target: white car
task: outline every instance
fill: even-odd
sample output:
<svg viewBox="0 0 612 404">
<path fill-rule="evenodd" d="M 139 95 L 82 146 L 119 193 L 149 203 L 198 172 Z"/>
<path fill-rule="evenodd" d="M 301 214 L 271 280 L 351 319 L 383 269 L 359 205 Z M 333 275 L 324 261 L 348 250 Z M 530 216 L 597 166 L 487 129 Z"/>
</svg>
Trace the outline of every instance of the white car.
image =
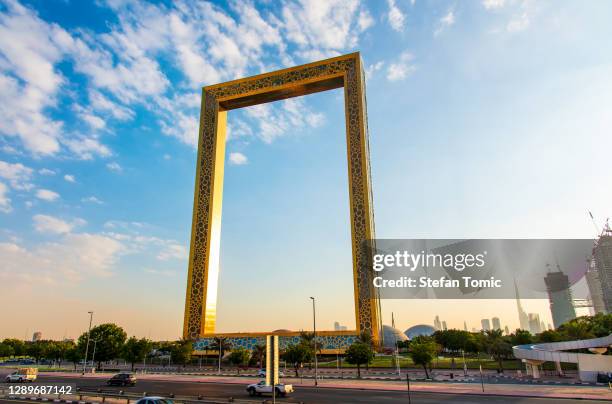
<svg viewBox="0 0 612 404">
<path fill-rule="evenodd" d="M 272 394 L 272 385 L 266 385 L 264 380 L 256 384 L 252 384 L 248 385 L 246 389 L 250 396 L 260 395 L 265 394 Z M 288 394 L 294 392 L 293 385 L 281 384 L 280 383 L 275 386 L 276 396 L 284 397 Z"/>
<path fill-rule="evenodd" d="M 37 378 L 38 369 L 34 368 L 22 368 L 7 375 L 5 379 L 6 383 L 17 382 L 34 382 Z"/>
<path fill-rule="evenodd" d="M 258 377 L 266 377 L 266 369 L 259 369 L 258 373 L 257 374 Z M 279 371 L 279 377 L 285 377 L 284 372 L 280 370 Z"/>
</svg>

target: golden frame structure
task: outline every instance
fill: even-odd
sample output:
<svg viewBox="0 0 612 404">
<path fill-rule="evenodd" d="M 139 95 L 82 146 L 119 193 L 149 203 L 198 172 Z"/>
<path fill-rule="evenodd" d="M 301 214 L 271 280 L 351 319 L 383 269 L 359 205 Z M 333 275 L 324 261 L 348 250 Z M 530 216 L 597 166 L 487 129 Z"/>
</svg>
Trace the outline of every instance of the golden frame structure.
<svg viewBox="0 0 612 404">
<path fill-rule="evenodd" d="M 368 331 L 377 342 L 380 338 L 380 309 L 379 300 L 372 283 L 372 250 L 364 247 L 368 241 L 375 238 L 369 159 L 369 149 L 364 71 L 359 52 L 214 85 L 203 87 L 201 108 L 192 228 L 183 333 L 185 339 L 215 336 L 216 307 L 220 252 L 221 222 L 226 134 L 227 111 L 343 87 L 344 91 L 352 247 L 355 309 L 357 333 Z"/>
</svg>

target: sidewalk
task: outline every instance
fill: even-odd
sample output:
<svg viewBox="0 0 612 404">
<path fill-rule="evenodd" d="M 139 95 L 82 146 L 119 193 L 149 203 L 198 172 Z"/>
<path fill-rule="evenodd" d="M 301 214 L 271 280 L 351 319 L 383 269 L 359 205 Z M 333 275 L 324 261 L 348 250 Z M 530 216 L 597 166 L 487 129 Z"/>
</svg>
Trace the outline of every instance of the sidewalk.
<svg viewBox="0 0 612 404">
<path fill-rule="evenodd" d="M 493 384 L 485 384 L 483 394 L 481 385 L 477 383 L 427 382 L 411 382 L 410 387 L 412 392 L 429 392 L 455 394 L 491 395 L 504 396 L 515 396 L 555 398 L 592 399 L 612 401 L 612 390 L 603 386 L 561 386 L 539 385 L 504 384 L 500 382 Z M 326 379 L 319 381 L 318 388 L 357 389 L 396 391 L 407 391 L 407 382 L 372 380 L 332 380 Z M 261 379 L 256 377 L 247 377 L 243 378 L 216 376 L 171 375 L 149 374 L 138 374 L 137 379 L 174 382 L 222 383 L 227 384 L 246 384 Z M 299 388 L 315 388 L 313 379 L 284 378 L 283 382 Z M 74 373 L 51 372 L 44 374 L 57 376 L 76 377 Z M 108 378 L 108 374 L 86 374 L 84 378 Z"/>
</svg>

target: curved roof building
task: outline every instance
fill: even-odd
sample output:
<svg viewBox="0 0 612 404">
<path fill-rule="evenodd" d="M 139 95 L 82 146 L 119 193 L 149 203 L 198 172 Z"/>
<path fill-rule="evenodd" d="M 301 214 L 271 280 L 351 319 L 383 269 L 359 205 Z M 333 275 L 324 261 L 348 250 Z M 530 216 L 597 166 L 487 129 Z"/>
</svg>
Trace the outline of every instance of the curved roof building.
<svg viewBox="0 0 612 404">
<path fill-rule="evenodd" d="M 397 329 L 387 325 L 383 325 L 383 329 L 384 347 L 387 348 L 395 348 L 396 342 L 409 340 L 401 331 Z"/>
<path fill-rule="evenodd" d="M 404 332 L 405 336 L 411 339 L 418 336 L 430 336 L 434 334 L 435 330 L 435 328 L 431 326 L 423 324 L 419 324 L 421 325 L 416 325 L 411 327 Z"/>
</svg>

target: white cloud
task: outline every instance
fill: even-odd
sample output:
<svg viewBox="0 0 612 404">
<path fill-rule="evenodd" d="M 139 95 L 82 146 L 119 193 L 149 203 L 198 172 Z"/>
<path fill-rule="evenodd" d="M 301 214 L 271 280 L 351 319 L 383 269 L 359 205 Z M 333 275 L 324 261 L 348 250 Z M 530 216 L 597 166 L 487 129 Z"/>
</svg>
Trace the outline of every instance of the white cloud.
<svg viewBox="0 0 612 404">
<path fill-rule="evenodd" d="M 122 172 L 123 168 L 116 162 L 110 162 L 106 164 L 106 167 L 110 170 L 116 172 Z"/>
<path fill-rule="evenodd" d="M 30 250 L 15 243 L 0 243 L 0 262 L 4 262 L 0 269 L 0 283 L 25 283 L 31 285 L 46 285 L 61 284 L 67 282 L 76 282 L 90 276 L 104 277 L 111 275 L 111 270 L 123 248 L 121 243 L 109 237 L 89 233 L 75 234 L 67 233 L 59 241 L 46 243 L 34 247 Z"/>
<path fill-rule="evenodd" d="M 360 10 L 357 22 L 360 31 L 364 31 L 374 25 L 374 20 L 367 9 L 363 9 L 361 10 Z"/>
<path fill-rule="evenodd" d="M 8 193 L 8 188 L 4 183 L 0 182 L 0 211 L 6 213 L 10 212 L 12 210 L 11 203 L 11 199 L 9 199 L 7 195 Z"/>
<path fill-rule="evenodd" d="M 18 137 L 27 150 L 35 154 L 45 155 L 57 153 L 60 147 L 59 140 L 63 122 L 51 119 L 46 115 L 45 110 L 56 105 L 57 94 L 64 81 L 63 76 L 54 67 L 64 56 L 66 44 L 70 37 L 63 29 L 54 24 L 49 24 L 39 19 L 33 12 L 16 2 L 5 2 L 5 12 L 0 13 L 0 83 L 0 133 L 6 136 Z"/>
<path fill-rule="evenodd" d="M 64 179 L 65 181 L 73 183 L 76 182 L 75 176 L 73 175 L 66 174 L 65 176 L 64 174 Z"/>
<path fill-rule="evenodd" d="M 75 226 L 85 225 L 85 221 L 82 219 L 77 219 L 71 222 L 68 222 L 58 218 L 52 216 L 39 214 L 33 217 L 34 227 L 37 232 L 41 233 L 62 234 L 66 234 L 71 232 Z"/>
<path fill-rule="evenodd" d="M 55 175 L 56 173 L 55 171 L 45 168 L 43 168 L 38 171 L 38 172 L 40 175 L 49 176 Z"/>
<path fill-rule="evenodd" d="M 247 117 L 254 122 L 257 128 L 252 131 L 265 143 L 271 143 L 276 139 L 288 133 L 298 133 L 310 127 L 319 127 L 324 123 L 325 119 L 323 113 L 315 113 L 308 108 L 302 99 L 294 98 L 285 100 L 278 104 L 262 104 L 246 108 L 244 110 Z"/>
<path fill-rule="evenodd" d="M 34 186 L 28 181 L 30 181 L 33 171 L 31 168 L 27 167 L 20 163 L 10 163 L 0 160 L 0 177 L 8 180 L 12 188 L 20 190 L 29 190 Z"/>
<path fill-rule="evenodd" d="M 59 194 L 53 191 L 46 189 L 38 189 L 36 193 L 36 197 L 42 200 L 49 201 L 51 202 L 56 200 L 59 198 Z"/>
<path fill-rule="evenodd" d="M 488 10 L 495 9 L 499 9 L 505 6 L 506 0 L 483 0 L 482 3 L 484 7 Z"/>
<path fill-rule="evenodd" d="M 91 196 L 80 199 L 82 200 L 80 201 L 86 203 L 101 204 L 99 205 L 103 204 L 103 201 L 94 196 Z"/>
<path fill-rule="evenodd" d="M 248 163 L 248 159 L 247 156 L 239 152 L 233 152 L 229 154 L 229 160 L 230 164 L 235 165 L 244 165 Z"/>
<path fill-rule="evenodd" d="M 388 9 L 387 18 L 391 27 L 397 31 L 402 31 L 404 27 L 405 16 L 402 12 L 397 6 L 394 0 L 387 0 L 389 11 Z"/>
<path fill-rule="evenodd" d="M 366 67 L 365 71 L 366 79 L 371 79 L 376 72 L 380 70 L 381 70 L 384 65 L 384 61 L 379 61 Z"/>
<path fill-rule="evenodd" d="M 403 52 L 400 56 L 398 61 L 389 65 L 387 69 L 387 79 L 390 81 L 396 81 L 404 79 L 417 68 L 411 63 L 414 58 L 410 52 Z"/>
<path fill-rule="evenodd" d="M 449 9 L 445 15 L 439 19 L 437 28 L 434 32 L 434 36 L 438 36 L 439 35 L 447 28 L 451 26 L 455 23 L 455 17 L 453 9 Z"/>
<path fill-rule="evenodd" d="M 91 160 L 95 156 L 108 157 L 112 154 L 109 148 L 101 143 L 96 136 L 76 136 L 65 140 L 63 142 L 74 155 L 83 160 Z"/>
<path fill-rule="evenodd" d="M 172 259 L 177 259 L 181 260 L 186 259 L 188 255 L 187 250 L 184 245 L 170 243 L 165 246 L 165 248 L 157 255 L 157 259 L 165 261 Z"/>
<path fill-rule="evenodd" d="M 128 120 L 134 117 L 134 112 L 130 109 L 117 103 L 112 101 L 107 97 L 100 92 L 95 90 L 90 90 L 89 95 L 90 105 L 93 109 L 101 112 L 105 112 L 109 113 L 116 119 L 124 121 L 124 120 Z"/>
</svg>

